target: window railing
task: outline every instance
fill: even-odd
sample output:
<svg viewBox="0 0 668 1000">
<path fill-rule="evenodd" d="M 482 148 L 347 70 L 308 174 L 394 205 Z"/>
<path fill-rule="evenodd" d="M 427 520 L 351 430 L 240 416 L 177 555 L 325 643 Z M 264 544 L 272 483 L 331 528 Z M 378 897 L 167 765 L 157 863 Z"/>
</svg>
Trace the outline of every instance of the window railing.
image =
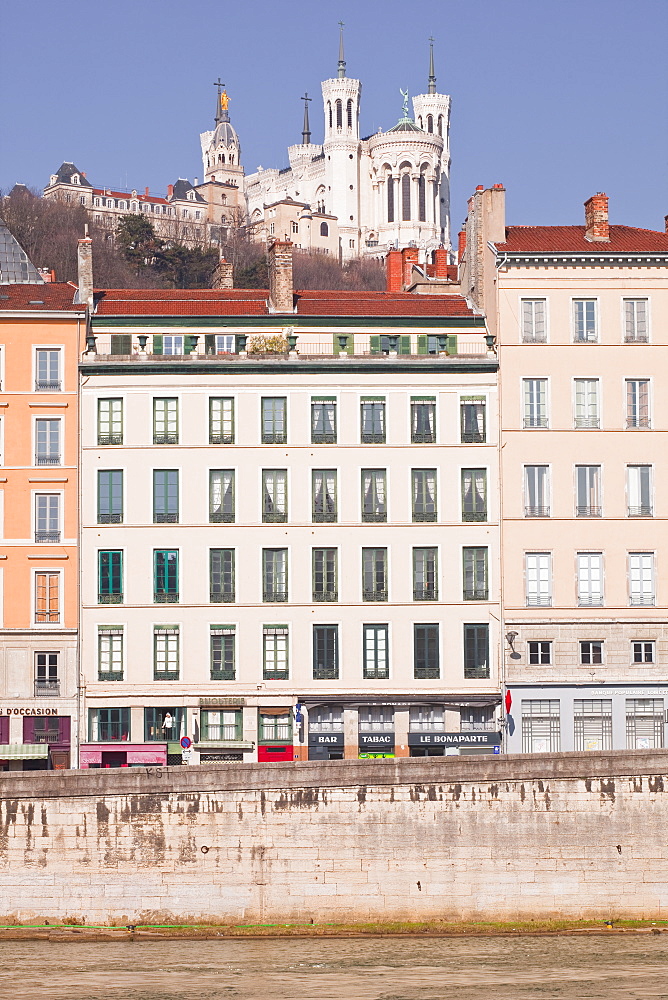
<svg viewBox="0 0 668 1000">
<path fill-rule="evenodd" d="M 35 697 L 55 697 L 60 695 L 60 680 L 35 680 Z"/>
<path fill-rule="evenodd" d="M 312 431 L 311 438 L 311 444 L 332 444 L 337 443 L 337 436 L 336 432 Z"/>
<path fill-rule="evenodd" d="M 387 523 L 387 511 L 362 511 L 362 522 L 369 523 Z"/>
<path fill-rule="evenodd" d="M 464 675 L 465 679 L 489 679 L 490 673 L 488 664 L 483 664 L 481 665 L 466 665 L 464 669 Z"/>
<path fill-rule="evenodd" d="M 385 443 L 386 437 L 384 432 L 363 431 L 361 433 L 361 443 Z"/>
<path fill-rule="evenodd" d="M 59 530 L 51 531 L 38 531 L 35 532 L 35 543 L 60 543 L 61 534 Z"/>
<path fill-rule="evenodd" d="M 209 436 L 209 443 L 213 445 L 234 444 L 234 436 L 232 432 L 222 433 L 217 433 L 211 432 Z"/>
<path fill-rule="evenodd" d="M 526 607 L 551 607 L 552 603 L 552 599 L 551 595 L 539 594 L 531 594 L 526 596 Z"/>
<path fill-rule="evenodd" d="M 178 444 L 178 433 L 163 433 L 155 432 L 153 436 L 153 443 L 156 445 L 174 445 Z"/>
<path fill-rule="evenodd" d="M 124 679 L 123 671 L 98 671 L 98 681 L 102 682 L 121 681 Z"/>
<path fill-rule="evenodd" d="M 60 732 L 57 728 L 56 730 L 34 731 L 32 741 L 35 744 L 53 744 L 61 742 Z"/>
<path fill-rule="evenodd" d="M 210 603 L 235 603 L 235 595 L 234 591 L 227 592 L 221 591 L 210 591 Z"/>
<path fill-rule="evenodd" d="M 176 513 L 157 512 L 154 516 L 154 523 L 178 523 L 178 514 Z"/>
<path fill-rule="evenodd" d="M 437 521 L 437 511 L 417 511 L 413 510 L 412 519 L 414 523 L 431 523 Z"/>
<path fill-rule="evenodd" d="M 626 427 L 629 428 L 650 428 L 650 421 L 649 416 L 633 415 L 627 416 Z"/>
<path fill-rule="evenodd" d="M 210 724 L 202 728 L 200 742 L 205 742 L 228 741 L 226 742 L 238 741 L 241 737 L 235 724 L 229 724 L 216 725 Z"/>
<path fill-rule="evenodd" d="M 543 333 L 524 331 L 521 342 L 526 343 L 543 344 L 547 343 L 547 336 L 546 332 L 541 332 Z"/>
<path fill-rule="evenodd" d="M 35 383 L 35 391 L 61 391 L 61 380 L 42 380 L 38 379 Z"/>
<path fill-rule="evenodd" d="M 436 436 L 435 431 L 412 431 L 411 438 L 411 443 L 436 443 Z"/>
<path fill-rule="evenodd" d="M 438 590 L 434 587 L 413 588 L 413 601 L 434 601 L 438 600 Z"/>
<path fill-rule="evenodd" d="M 212 680 L 235 680 L 235 674 L 234 669 L 211 669 L 210 676 Z"/>
<path fill-rule="evenodd" d="M 165 670 L 154 670 L 154 680 L 179 680 L 180 673 L 178 669 L 169 671 Z"/>
<path fill-rule="evenodd" d="M 98 524 L 118 524 L 122 523 L 123 519 L 123 513 L 100 513 L 98 516 Z"/>
<path fill-rule="evenodd" d="M 600 506 L 584 505 L 578 505 L 576 508 L 576 517 L 602 517 L 602 509 Z"/>
<path fill-rule="evenodd" d="M 337 519 L 337 515 L 336 512 L 313 512 L 312 518 L 313 523 L 336 523 Z"/>
<path fill-rule="evenodd" d="M 123 445 L 123 437 L 122 433 L 111 433 L 107 434 L 103 433 L 98 433 L 97 441 L 98 445 Z"/>
<path fill-rule="evenodd" d="M 574 343 L 598 343 L 598 336 L 596 331 L 590 331 L 577 332 L 574 337 Z"/>
<path fill-rule="evenodd" d="M 312 598 L 314 602 L 338 602 L 338 591 L 333 590 L 331 591 L 313 591 Z"/>
<path fill-rule="evenodd" d="M 647 333 L 626 333 L 624 339 L 624 343 L 640 343 L 645 344 L 649 343 L 649 337 Z"/>
<path fill-rule="evenodd" d="M 489 592 L 487 588 L 476 588 L 474 589 L 465 589 L 463 592 L 463 599 L 466 601 L 487 601 L 489 597 Z"/>
<path fill-rule="evenodd" d="M 288 594 L 284 591 L 264 590 L 263 593 L 263 602 L 272 603 L 283 603 L 288 601 Z"/>
<path fill-rule="evenodd" d="M 287 523 L 288 517 L 286 511 L 263 511 L 262 518 L 263 523 Z"/>
<path fill-rule="evenodd" d="M 548 424 L 547 415 L 524 415 L 523 425 L 525 429 L 536 428 L 547 428 Z"/>
<path fill-rule="evenodd" d="M 628 506 L 628 517 L 653 517 L 653 508 L 649 505 L 642 505 L 640 506 Z"/>
<path fill-rule="evenodd" d="M 462 720 L 460 726 L 460 730 L 463 732 L 477 731 L 490 732 L 496 731 L 498 727 L 494 720 L 490 720 L 482 722 L 473 722 Z"/>
<path fill-rule="evenodd" d="M 263 680 L 285 680 L 289 679 L 289 671 L 287 667 L 286 668 L 267 670 L 263 671 Z"/>
<path fill-rule="evenodd" d="M 215 511 L 211 511 L 209 517 L 209 523 L 234 523 L 235 519 L 235 515 L 234 512 Z"/>
<path fill-rule="evenodd" d="M 598 416 L 592 416 L 588 417 L 582 416 L 576 416 L 575 421 L 575 428 L 590 428 L 599 429 L 600 425 L 600 420 Z"/>
<path fill-rule="evenodd" d="M 38 466 L 57 466 L 61 464 L 60 454 L 37 454 L 35 458 L 35 464 Z"/>
<path fill-rule="evenodd" d="M 587 595 L 582 595 L 578 596 L 578 607 L 592 607 L 603 606 L 603 595 L 594 593 Z"/>
<path fill-rule="evenodd" d="M 633 607 L 653 607 L 655 604 L 655 595 L 651 594 L 635 594 L 630 596 L 630 605 Z"/>
<path fill-rule="evenodd" d="M 176 592 L 171 593 L 163 592 L 154 592 L 154 603 L 179 603 L 179 594 Z"/>
<path fill-rule="evenodd" d="M 527 505 L 525 508 L 525 517 L 550 517 L 550 507 L 548 506 Z"/>
<path fill-rule="evenodd" d="M 262 431 L 262 444 L 287 444 L 287 436 L 286 431 L 278 430 L 276 431 Z"/>
<path fill-rule="evenodd" d="M 388 590 L 365 590 L 363 592 L 363 600 L 367 602 L 386 602 L 388 599 Z"/>
<path fill-rule="evenodd" d="M 98 604 L 123 604 L 123 594 L 119 593 L 100 593 L 98 596 Z"/>
<path fill-rule="evenodd" d="M 487 511 L 486 510 L 468 511 L 464 510 L 462 513 L 462 522 L 483 522 L 487 521 Z"/>
</svg>

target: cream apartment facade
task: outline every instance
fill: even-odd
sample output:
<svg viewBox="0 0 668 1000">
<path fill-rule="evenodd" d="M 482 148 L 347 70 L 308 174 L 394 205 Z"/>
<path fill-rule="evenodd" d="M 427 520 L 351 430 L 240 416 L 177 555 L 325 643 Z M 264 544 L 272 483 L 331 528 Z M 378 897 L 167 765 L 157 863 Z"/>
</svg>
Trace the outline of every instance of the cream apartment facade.
<svg viewBox="0 0 668 1000">
<path fill-rule="evenodd" d="M 425 296 L 396 293 L 293 292 L 289 252 L 284 244 L 272 255 L 270 291 L 107 292 L 96 304 L 88 350 L 81 363 L 82 605 L 82 661 L 81 767 L 182 762 L 180 738 L 194 741 L 186 760 L 275 760 L 499 751 L 499 582 L 496 358 L 485 342 L 486 325 L 456 292 Z"/>
<path fill-rule="evenodd" d="M 668 404 L 661 380 L 668 358 L 668 234 L 609 224 L 607 196 L 598 193 L 586 203 L 584 226 L 505 227 L 502 186 L 485 190 L 479 188 L 470 201 L 462 263 L 462 285 L 486 313 L 497 340 L 500 366 L 503 624 L 505 690 L 510 692 L 505 745 L 510 752 L 637 748 L 666 745 L 668 638 L 665 522 L 668 514 L 668 480 L 663 447 L 668 421 Z"/>
</svg>

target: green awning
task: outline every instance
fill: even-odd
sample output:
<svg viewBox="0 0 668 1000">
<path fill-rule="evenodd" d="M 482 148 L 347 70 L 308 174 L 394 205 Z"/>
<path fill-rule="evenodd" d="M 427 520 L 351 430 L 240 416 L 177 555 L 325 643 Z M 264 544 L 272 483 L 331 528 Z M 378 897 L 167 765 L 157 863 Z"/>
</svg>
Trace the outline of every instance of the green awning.
<svg viewBox="0 0 668 1000">
<path fill-rule="evenodd" d="M 48 744 L 9 744 L 0 747 L 0 760 L 33 759 L 43 759 L 48 758 L 49 752 L 49 748 Z"/>
</svg>

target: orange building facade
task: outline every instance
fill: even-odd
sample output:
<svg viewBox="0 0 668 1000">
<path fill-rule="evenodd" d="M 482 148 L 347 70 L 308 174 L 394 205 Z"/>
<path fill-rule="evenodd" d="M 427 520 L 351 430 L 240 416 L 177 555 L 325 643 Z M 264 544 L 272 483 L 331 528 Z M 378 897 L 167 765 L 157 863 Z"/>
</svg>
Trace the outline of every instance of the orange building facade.
<svg viewBox="0 0 668 1000">
<path fill-rule="evenodd" d="M 68 284 L 0 284 L 0 659 L 0 770 L 62 769 L 76 763 L 78 581 L 77 540 L 78 358 L 85 335 L 86 306 L 75 303 L 76 288 Z"/>
</svg>

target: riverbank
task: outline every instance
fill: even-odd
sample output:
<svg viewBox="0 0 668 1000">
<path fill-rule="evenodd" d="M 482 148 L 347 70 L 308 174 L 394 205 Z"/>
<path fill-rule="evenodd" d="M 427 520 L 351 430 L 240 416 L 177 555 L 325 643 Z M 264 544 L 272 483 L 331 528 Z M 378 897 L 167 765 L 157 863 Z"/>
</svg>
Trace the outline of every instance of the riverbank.
<svg viewBox="0 0 668 1000">
<path fill-rule="evenodd" d="M 540 920 L 497 922 L 457 922 L 439 921 L 372 923 L 342 923 L 197 924 L 170 925 L 166 924 L 88 925 L 73 920 L 60 923 L 14 923 L 8 918 L 0 924 L 0 941 L 23 940 L 42 940 L 62 942 L 78 942 L 140 940 L 201 939 L 315 938 L 322 939 L 416 937 L 422 938 L 500 936 L 522 936 L 637 933 L 654 934 L 668 933 L 668 920 L 612 919 L 608 921 L 562 920 Z"/>
</svg>

